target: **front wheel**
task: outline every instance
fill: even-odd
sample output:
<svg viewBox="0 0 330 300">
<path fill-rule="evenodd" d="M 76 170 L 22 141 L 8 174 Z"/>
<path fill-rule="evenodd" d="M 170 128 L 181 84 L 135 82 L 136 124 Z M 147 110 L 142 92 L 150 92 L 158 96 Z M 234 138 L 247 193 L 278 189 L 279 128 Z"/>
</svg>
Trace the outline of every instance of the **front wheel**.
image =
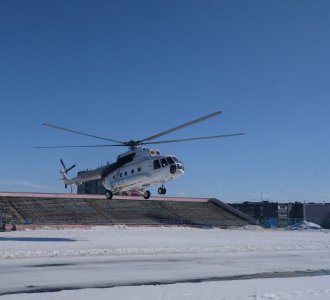
<svg viewBox="0 0 330 300">
<path fill-rule="evenodd" d="M 151 195 L 150 191 L 148 190 L 146 190 L 143 196 L 145 199 L 149 199 Z"/>
<path fill-rule="evenodd" d="M 111 191 L 107 190 L 105 194 L 106 198 L 110 200 L 111 198 L 112 200 L 113 194 Z"/>
<path fill-rule="evenodd" d="M 166 188 L 163 187 L 159 187 L 158 190 L 158 194 L 161 195 L 165 195 L 166 193 Z"/>
</svg>

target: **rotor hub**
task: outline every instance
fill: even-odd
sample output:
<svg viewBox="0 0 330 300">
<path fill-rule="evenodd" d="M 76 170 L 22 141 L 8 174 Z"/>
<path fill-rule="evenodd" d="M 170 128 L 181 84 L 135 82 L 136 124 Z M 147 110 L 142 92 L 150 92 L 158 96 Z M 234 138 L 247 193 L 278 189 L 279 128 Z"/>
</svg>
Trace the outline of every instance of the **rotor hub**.
<svg viewBox="0 0 330 300">
<path fill-rule="evenodd" d="M 125 143 L 126 147 L 127 146 L 132 150 L 136 149 L 136 148 L 140 143 L 140 141 L 137 141 L 131 140 Z"/>
</svg>

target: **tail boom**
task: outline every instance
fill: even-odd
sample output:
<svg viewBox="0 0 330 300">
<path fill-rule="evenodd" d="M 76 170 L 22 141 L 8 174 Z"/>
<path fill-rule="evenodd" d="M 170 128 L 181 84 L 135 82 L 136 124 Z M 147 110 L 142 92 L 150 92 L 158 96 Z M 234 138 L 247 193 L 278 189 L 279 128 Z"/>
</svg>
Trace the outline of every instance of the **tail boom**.
<svg viewBox="0 0 330 300">
<path fill-rule="evenodd" d="M 60 170 L 60 172 L 62 175 L 62 179 L 64 182 L 65 186 L 72 185 L 79 185 L 85 182 L 94 180 L 101 179 L 101 173 L 97 172 L 97 173 L 92 171 L 90 172 L 85 172 L 78 176 L 73 178 L 69 178 L 65 170 Z"/>
</svg>

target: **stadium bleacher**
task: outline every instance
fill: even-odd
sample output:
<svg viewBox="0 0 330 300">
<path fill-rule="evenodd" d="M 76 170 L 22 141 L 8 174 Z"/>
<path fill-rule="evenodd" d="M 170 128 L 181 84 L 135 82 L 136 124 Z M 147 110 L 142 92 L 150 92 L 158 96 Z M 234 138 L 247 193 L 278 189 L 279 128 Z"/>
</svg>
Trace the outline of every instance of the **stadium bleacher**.
<svg viewBox="0 0 330 300">
<path fill-rule="evenodd" d="M 106 225 L 116 224 L 139 225 L 183 225 L 227 227 L 234 227 L 243 226 L 249 224 L 256 224 L 255 220 L 240 212 L 234 209 L 217 199 L 189 198 L 170 198 L 154 197 L 147 200 L 143 200 L 139 197 L 117 196 L 110 201 L 103 196 L 94 195 L 54 194 L 22 193 L 0 193 L 0 218 L 8 224 L 12 223 L 21 224 L 71 224 Z"/>
</svg>

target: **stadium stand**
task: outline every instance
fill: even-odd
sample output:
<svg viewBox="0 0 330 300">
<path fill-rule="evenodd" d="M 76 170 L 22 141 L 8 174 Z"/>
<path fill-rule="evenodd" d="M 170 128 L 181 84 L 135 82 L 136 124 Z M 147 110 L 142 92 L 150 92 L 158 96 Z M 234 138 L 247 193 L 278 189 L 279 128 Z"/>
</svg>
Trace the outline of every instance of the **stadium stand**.
<svg viewBox="0 0 330 300">
<path fill-rule="evenodd" d="M 12 223 L 21 224 L 75 224 L 100 225 L 105 224 L 150 225 L 182 225 L 228 227 L 236 227 L 251 224 L 257 224 L 254 219 L 235 209 L 217 199 L 195 198 L 187 198 L 153 197 L 147 200 L 143 200 L 139 197 L 117 196 L 110 201 L 103 196 L 94 195 L 54 194 L 24 193 L 0 193 L 0 218 L 8 224 Z"/>
</svg>

